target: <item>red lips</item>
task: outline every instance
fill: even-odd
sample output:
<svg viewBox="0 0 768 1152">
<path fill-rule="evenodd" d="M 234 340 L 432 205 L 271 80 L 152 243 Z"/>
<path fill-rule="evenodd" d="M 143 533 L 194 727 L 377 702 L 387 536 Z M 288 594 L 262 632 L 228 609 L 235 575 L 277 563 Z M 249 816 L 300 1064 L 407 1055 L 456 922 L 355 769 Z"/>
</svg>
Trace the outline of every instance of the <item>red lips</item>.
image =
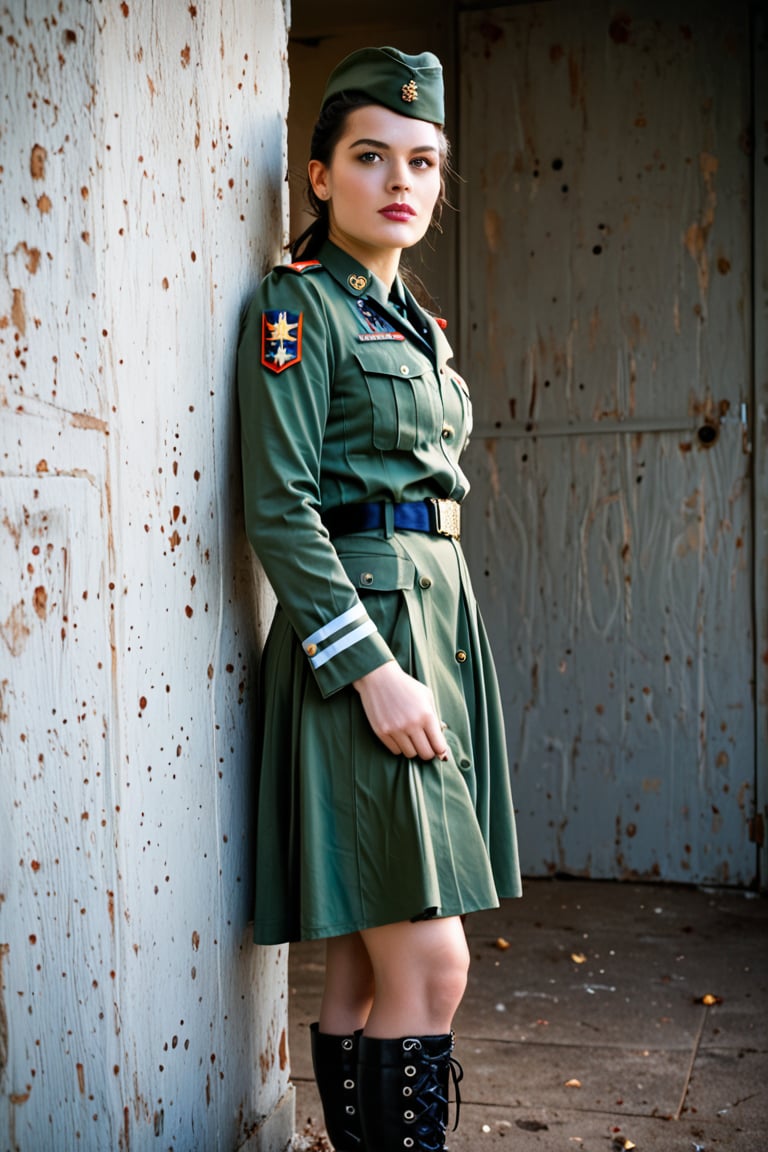
<svg viewBox="0 0 768 1152">
<path fill-rule="evenodd" d="M 379 210 L 379 213 L 391 218 L 400 220 L 409 218 L 415 216 L 416 212 L 409 204 L 403 203 L 393 203 Z"/>
</svg>

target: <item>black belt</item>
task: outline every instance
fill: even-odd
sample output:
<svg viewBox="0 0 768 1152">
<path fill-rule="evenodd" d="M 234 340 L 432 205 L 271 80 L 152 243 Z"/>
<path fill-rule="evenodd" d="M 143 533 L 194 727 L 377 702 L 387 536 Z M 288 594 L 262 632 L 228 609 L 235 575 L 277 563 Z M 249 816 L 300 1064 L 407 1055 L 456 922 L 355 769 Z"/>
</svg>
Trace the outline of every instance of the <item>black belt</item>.
<svg viewBox="0 0 768 1152">
<path fill-rule="evenodd" d="M 461 509 L 458 502 L 447 499 L 428 498 L 422 501 L 396 503 L 376 502 L 341 505 L 323 512 L 321 518 L 331 537 L 371 530 L 387 528 L 388 513 L 391 508 L 391 525 L 393 529 L 417 531 L 448 536 L 459 540 L 461 527 Z"/>
</svg>

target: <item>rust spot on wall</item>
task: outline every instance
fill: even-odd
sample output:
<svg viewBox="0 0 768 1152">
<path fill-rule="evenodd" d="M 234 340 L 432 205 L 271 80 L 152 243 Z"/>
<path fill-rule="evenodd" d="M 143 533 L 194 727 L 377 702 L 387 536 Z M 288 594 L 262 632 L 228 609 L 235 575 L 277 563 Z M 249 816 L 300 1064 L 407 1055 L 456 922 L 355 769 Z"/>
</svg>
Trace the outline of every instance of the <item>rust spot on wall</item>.
<svg viewBox="0 0 768 1152">
<path fill-rule="evenodd" d="M 52 207 L 52 203 L 48 195 L 44 193 L 37 199 L 37 207 L 42 216 L 50 212 Z"/>
<path fill-rule="evenodd" d="M 505 33 L 503 28 L 499 25 L 489 20 L 482 23 L 479 28 L 480 35 L 484 38 L 489 45 L 495 45 L 504 39 Z"/>
<path fill-rule="evenodd" d="M 76 1063 L 76 1067 L 79 1091 L 81 1095 L 85 1095 L 85 1084 L 84 1067 L 82 1063 Z"/>
<path fill-rule="evenodd" d="M 610 22 L 608 30 L 610 38 L 617 44 L 625 44 L 630 42 L 632 32 L 631 28 L 632 22 L 632 18 L 628 13 L 618 12 Z"/>
<path fill-rule="evenodd" d="M 200 937 L 199 933 L 195 930 L 192 934 L 192 946 L 194 951 L 198 951 L 200 944 Z"/>
<path fill-rule="evenodd" d="M 32 275 L 37 273 L 41 257 L 41 253 L 39 249 L 35 247 L 29 247 L 26 242 L 20 242 L 14 250 L 14 255 L 21 250 L 26 256 L 24 263 L 26 270 Z"/>
<path fill-rule="evenodd" d="M 15 657 L 20 656 L 26 646 L 31 631 L 26 622 L 25 603 L 23 600 L 14 606 L 6 620 L 0 627 L 0 634 L 5 642 L 11 655 Z"/>
<path fill-rule="evenodd" d="M 180 54 L 182 66 L 185 68 L 189 66 L 190 60 L 190 48 L 188 44 L 181 50 Z"/>
<path fill-rule="evenodd" d="M 128 4 L 123 0 L 121 1 L 120 7 L 122 14 L 125 18 L 128 18 L 130 10 Z"/>
<path fill-rule="evenodd" d="M 42 585 L 35 588 L 33 596 L 33 604 L 35 612 L 39 618 L 44 620 L 47 615 L 47 603 L 48 597 L 46 588 Z"/>
<path fill-rule="evenodd" d="M 260 1054 L 259 1059 L 261 1074 L 262 1085 L 268 1082 L 271 1070 L 275 1062 L 275 1055 L 270 1041 L 267 1046 Z"/>
<path fill-rule="evenodd" d="M 81 412 L 74 412 L 71 418 L 71 425 L 74 427 L 87 430 L 95 430 L 108 434 L 108 426 L 106 421 L 87 413 Z"/>
<path fill-rule="evenodd" d="M 694 222 L 689 226 L 684 235 L 685 248 L 697 265 L 700 296 L 702 300 L 706 297 L 709 284 L 709 266 L 706 248 L 709 233 L 714 223 L 717 197 L 714 187 L 714 180 L 719 164 L 718 158 L 703 151 L 699 157 L 699 167 L 704 185 L 704 203 L 700 220 Z"/>
<path fill-rule="evenodd" d="M 32 149 L 30 159 L 30 171 L 33 180 L 43 180 L 45 176 L 45 164 L 47 155 L 46 149 L 39 144 L 35 144 Z"/>
<path fill-rule="evenodd" d="M 288 1065 L 288 1052 L 286 1031 L 284 1028 L 281 1033 L 279 1045 L 279 1065 L 281 1070 L 284 1071 Z"/>
<path fill-rule="evenodd" d="M 8 1057 L 8 1021 L 5 1000 L 4 959 L 9 954 L 9 947 L 8 943 L 1 943 L 0 948 L 0 1080 L 7 1065 Z"/>
<path fill-rule="evenodd" d="M 26 319 L 24 303 L 24 292 L 20 289 L 13 289 L 12 296 L 11 319 L 14 326 L 22 337 L 26 332 Z"/>
</svg>

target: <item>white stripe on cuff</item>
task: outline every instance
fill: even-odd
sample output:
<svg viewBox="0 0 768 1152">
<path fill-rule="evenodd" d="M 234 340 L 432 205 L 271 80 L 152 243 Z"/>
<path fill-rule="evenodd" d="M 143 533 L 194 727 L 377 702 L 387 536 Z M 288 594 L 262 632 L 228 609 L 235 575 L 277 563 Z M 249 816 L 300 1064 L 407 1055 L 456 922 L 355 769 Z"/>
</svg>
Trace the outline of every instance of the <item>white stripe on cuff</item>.
<svg viewBox="0 0 768 1152">
<path fill-rule="evenodd" d="M 302 645 L 305 650 L 311 645 L 317 645 L 328 637 L 341 630 L 355 620 L 368 615 L 362 603 L 358 603 L 328 623 L 322 626 L 312 634 L 306 638 Z"/>
<path fill-rule="evenodd" d="M 376 626 L 372 620 L 368 619 L 365 623 L 342 637 L 325 648 L 310 660 L 311 665 L 316 669 L 322 666 L 335 656 L 372 633 L 376 631 Z"/>
</svg>

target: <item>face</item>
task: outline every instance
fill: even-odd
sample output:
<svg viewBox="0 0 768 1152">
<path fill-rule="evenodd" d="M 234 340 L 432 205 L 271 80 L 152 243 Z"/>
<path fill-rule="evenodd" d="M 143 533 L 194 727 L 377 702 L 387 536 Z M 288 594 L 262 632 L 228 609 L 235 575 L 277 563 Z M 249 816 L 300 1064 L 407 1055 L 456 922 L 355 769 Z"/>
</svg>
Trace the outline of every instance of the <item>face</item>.
<svg viewBox="0 0 768 1152">
<path fill-rule="evenodd" d="M 317 160 L 310 161 L 309 174 L 315 193 L 329 204 L 329 236 L 332 241 L 376 272 L 379 265 L 398 257 L 401 250 L 418 242 L 427 232 L 440 191 L 439 131 L 434 124 L 398 114 L 379 105 L 366 105 L 350 112 L 343 132 L 336 145 L 329 166 Z"/>
</svg>

